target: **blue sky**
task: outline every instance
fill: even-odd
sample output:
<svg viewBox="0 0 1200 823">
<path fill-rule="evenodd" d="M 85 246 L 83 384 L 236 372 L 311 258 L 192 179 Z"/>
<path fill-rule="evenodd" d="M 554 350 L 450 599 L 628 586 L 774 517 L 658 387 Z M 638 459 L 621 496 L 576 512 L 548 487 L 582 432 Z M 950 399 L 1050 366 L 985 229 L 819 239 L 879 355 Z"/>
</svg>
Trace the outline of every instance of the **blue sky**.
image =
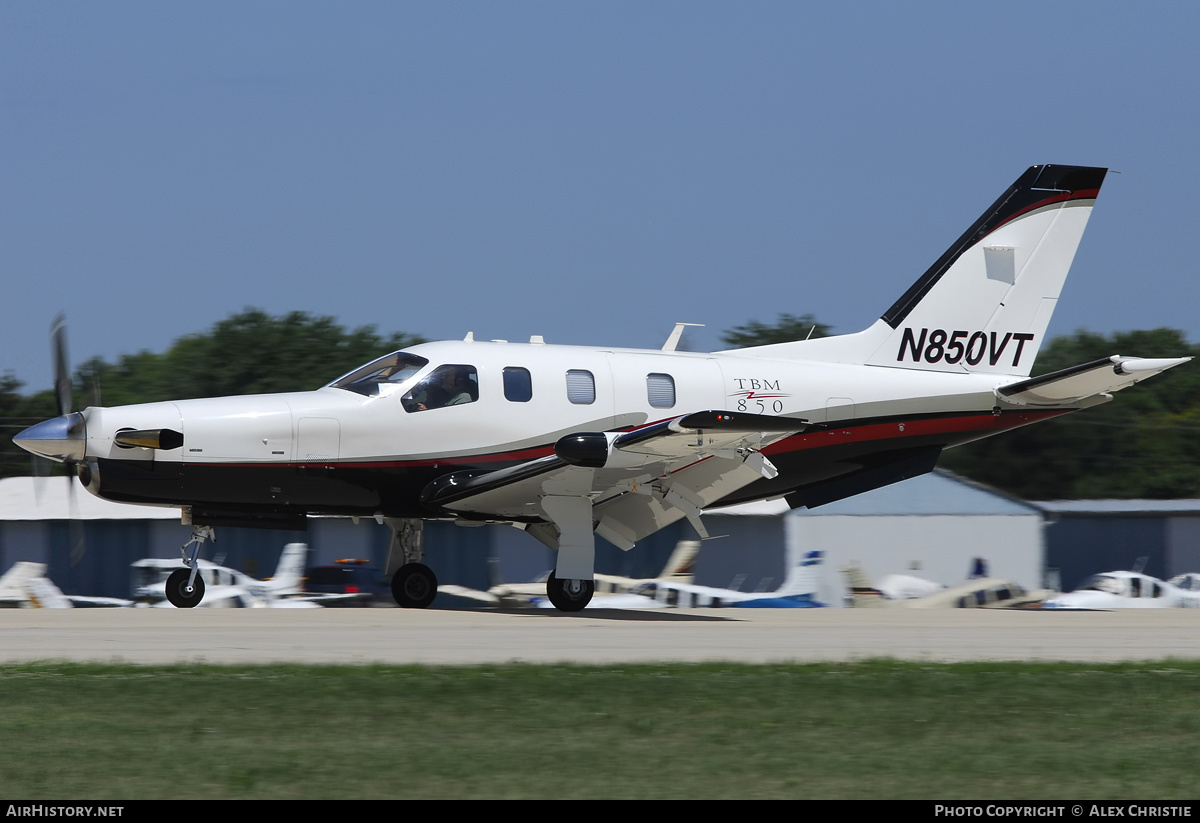
<svg viewBox="0 0 1200 823">
<path fill-rule="evenodd" d="M 533 333 L 557 343 L 660 347 L 677 320 L 707 325 L 688 334 L 693 349 L 719 349 L 721 332 L 748 321 L 809 312 L 841 334 L 867 327 L 1028 165 L 1051 162 L 1112 168 L 1049 333 L 1173 327 L 1200 341 L 1200 280 L 1194 271 L 1200 94 L 1200 3 L 1038 3 L 374 2 L 0 2 L 0 367 L 36 390 L 50 385 L 49 325 L 58 310 L 68 313 L 72 360 L 159 350 L 246 307 L 330 315 L 343 324 L 447 338 L 526 340 Z"/>
</svg>

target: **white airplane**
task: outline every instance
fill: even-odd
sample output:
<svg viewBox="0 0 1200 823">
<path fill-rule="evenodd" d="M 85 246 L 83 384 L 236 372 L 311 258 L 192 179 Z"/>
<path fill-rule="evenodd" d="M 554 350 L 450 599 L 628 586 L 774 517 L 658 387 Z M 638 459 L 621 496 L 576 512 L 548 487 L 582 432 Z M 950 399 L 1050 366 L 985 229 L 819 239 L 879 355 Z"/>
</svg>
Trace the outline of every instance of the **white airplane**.
<svg viewBox="0 0 1200 823">
<path fill-rule="evenodd" d="M 0 607 L 35 608 L 116 607 L 134 606 L 133 601 L 117 598 L 90 596 L 67 595 L 46 576 L 47 566 L 41 562 L 17 561 L 0 579 Z"/>
<path fill-rule="evenodd" d="M 764 608 L 812 608 L 825 606 L 816 598 L 818 587 L 817 571 L 823 560 L 824 552 L 815 550 L 802 553 L 790 564 L 787 578 L 778 590 L 771 592 L 750 592 L 669 581 L 649 581 L 636 586 L 625 593 L 592 599 L 587 608 L 613 608 L 630 609 L 676 607 L 680 608 L 725 607 Z"/>
<path fill-rule="evenodd" d="M 1056 595 L 1043 603 L 1044 609 L 1083 610 L 1100 610 L 1134 608 L 1200 608 L 1200 589 L 1182 588 L 1176 582 L 1191 584 L 1193 575 L 1183 575 L 1166 582 L 1139 572 L 1129 571 L 1114 571 L 1091 576 L 1073 591 Z"/>
<path fill-rule="evenodd" d="M 598 573 L 594 574 L 595 595 L 599 595 L 605 607 L 614 607 L 617 602 L 610 597 L 623 594 L 642 584 L 659 581 L 681 583 L 692 583 L 692 564 L 701 544 L 698 540 L 680 540 L 676 546 L 657 578 L 631 578 L 626 576 Z M 505 608 L 516 608 L 540 604 L 546 600 L 546 579 L 548 572 L 543 578 L 529 583 L 499 583 L 484 591 L 454 584 L 440 585 L 437 592 L 454 597 L 467 599 Z M 639 603 L 644 599 L 639 596 L 630 602 Z M 590 605 L 597 605 L 594 599 Z"/>
<path fill-rule="evenodd" d="M 895 607 L 920 609 L 943 608 L 1018 608 L 1040 603 L 1052 593 L 1047 590 L 1026 591 L 1021 585 L 1007 579 L 990 577 L 974 578 L 954 586 L 946 587 L 914 577 L 896 576 L 906 581 L 916 581 L 926 586 L 907 584 L 891 591 L 873 587 L 862 568 L 856 564 L 850 564 L 841 568 L 850 589 L 850 605 L 855 608 Z"/>
<path fill-rule="evenodd" d="M 17 561 L 0 578 L 0 607 L 17 608 L 24 608 L 33 606 L 29 596 L 27 585 L 30 580 L 40 578 L 45 576 L 47 568 L 45 564 L 28 561 Z"/>
<path fill-rule="evenodd" d="M 1113 392 L 1187 361 L 1114 356 L 1034 378 L 1028 375 L 1107 170 L 1046 164 L 1026 170 L 874 324 L 860 333 L 710 353 L 677 352 L 681 323 L 660 350 L 557 346 L 535 336 L 526 344 L 465 340 L 429 343 L 386 355 L 314 391 L 163 402 L 73 412 L 61 323 L 55 333 L 59 416 L 24 430 L 13 440 L 32 453 L 73 464 L 84 487 L 97 496 L 121 502 L 177 507 L 196 530 L 167 589 L 175 606 L 194 607 L 204 595 L 196 561 L 200 543 L 219 525 L 303 528 L 308 515 L 371 517 L 393 529 L 388 572 L 399 605 L 425 608 L 437 593 L 436 576 L 423 561 L 422 526 L 425 519 L 513 524 L 558 552 L 546 595 L 560 610 L 578 611 L 592 598 L 595 534 L 628 551 L 641 539 L 685 517 L 705 537 L 700 512 L 715 506 L 783 496 L 792 507 L 812 507 L 931 471 L 942 449 L 1106 402 Z M 597 295 L 615 304 L 629 295 Z"/>
<path fill-rule="evenodd" d="M 207 592 L 202 605 L 209 607 L 226 607 L 317 608 L 322 600 L 345 599 L 347 595 L 305 595 L 302 586 L 307 548 L 305 543 L 290 543 L 285 546 L 273 577 L 263 580 L 259 580 L 237 570 L 201 559 L 197 560 L 200 578 Z M 179 569 L 177 561 L 161 558 L 147 558 L 132 563 L 135 578 L 134 595 L 138 603 L 159 606 L 170 606 L 170 575 Z"/>
</svg>

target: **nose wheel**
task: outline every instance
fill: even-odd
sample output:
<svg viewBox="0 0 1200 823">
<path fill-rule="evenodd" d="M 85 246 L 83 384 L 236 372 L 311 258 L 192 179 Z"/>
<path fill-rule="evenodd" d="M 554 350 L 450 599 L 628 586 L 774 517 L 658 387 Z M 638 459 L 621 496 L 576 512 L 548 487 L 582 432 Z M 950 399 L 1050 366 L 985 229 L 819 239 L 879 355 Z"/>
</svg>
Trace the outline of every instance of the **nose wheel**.
<svg viewBox="0 0 1200 823">
<path fill-rule="evenodd" d="M 181 568 L 171 573 L 166 582 L 166 597 L 176 608 L 192 608 L 198 605 L 203 598 L 205 587 L 203 580 L 198 574 L 189 586 L 189 580 L 192 574 L 191 569 Z"/>
<path fill-rule="evenodd" d="M 558 579 L 552 571 L 547 581 L 547 596 L 556 609 L 566 612 L 574 612 L 584 609 L 592 598 L 594 591 L 594 580 Z"/>
</svg>

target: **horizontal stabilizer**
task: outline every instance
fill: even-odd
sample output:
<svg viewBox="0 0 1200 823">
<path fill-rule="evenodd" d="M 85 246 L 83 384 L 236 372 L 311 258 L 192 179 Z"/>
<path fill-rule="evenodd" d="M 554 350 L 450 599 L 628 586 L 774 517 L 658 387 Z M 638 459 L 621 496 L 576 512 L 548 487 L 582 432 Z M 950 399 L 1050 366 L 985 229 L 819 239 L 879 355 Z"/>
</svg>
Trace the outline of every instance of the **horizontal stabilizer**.
<svg viewBox="0 0 1200 823">
<path fill-rule="evenodd" d="M 1113 356 L 997 388 L 996 393 L 1001 400 L 1016 404 L 1054 406 L 1073 403 L 1122 389 L 1188 361 L 1193 358 L 1136 358 Z"/>
</svg>

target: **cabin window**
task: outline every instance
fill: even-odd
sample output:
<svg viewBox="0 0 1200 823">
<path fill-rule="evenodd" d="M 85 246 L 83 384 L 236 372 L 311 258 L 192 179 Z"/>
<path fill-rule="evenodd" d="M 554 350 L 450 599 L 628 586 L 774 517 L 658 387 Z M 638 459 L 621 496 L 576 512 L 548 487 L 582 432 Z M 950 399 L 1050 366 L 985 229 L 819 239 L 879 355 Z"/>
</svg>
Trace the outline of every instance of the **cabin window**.
<svg viewBox="0 0 1200 823">
<path fill-rule="evenodd" d="M 503 377 L 504 395 L 507 400 L 514 402 L 529 402 L 532 397 L 532 385 L 530 372 L 526 368 L 516 367 L 505 367 L 503 371 Z"/>
<path fill-rule="evenodd" d="M 478 376 L 474 366 L 457 364 L 440 366 L 423 379 L 400 400 L 406 411 L 411 412 L 423 411 L 450 406 L 462 405 L 474 402 L 478 399 Z"/>
<path fill-rule="evenodd" d="M 568 370 L 566 374 L 567 393 L 569 401 L 574 404 L 591 404 L 595 402 L 596 395 L 594 375 L 589 371 L 585 370 Z"/>
<path fill-rule="evenodd" d="M 652 373 L 647 376 L 647 386 L 649 406 L 656 408 L 670 408 L 674 406 L 676 401 L 675 392 L 675 385 L 673 379 L 670 375 L 662 373 Z"/>
</svg>

